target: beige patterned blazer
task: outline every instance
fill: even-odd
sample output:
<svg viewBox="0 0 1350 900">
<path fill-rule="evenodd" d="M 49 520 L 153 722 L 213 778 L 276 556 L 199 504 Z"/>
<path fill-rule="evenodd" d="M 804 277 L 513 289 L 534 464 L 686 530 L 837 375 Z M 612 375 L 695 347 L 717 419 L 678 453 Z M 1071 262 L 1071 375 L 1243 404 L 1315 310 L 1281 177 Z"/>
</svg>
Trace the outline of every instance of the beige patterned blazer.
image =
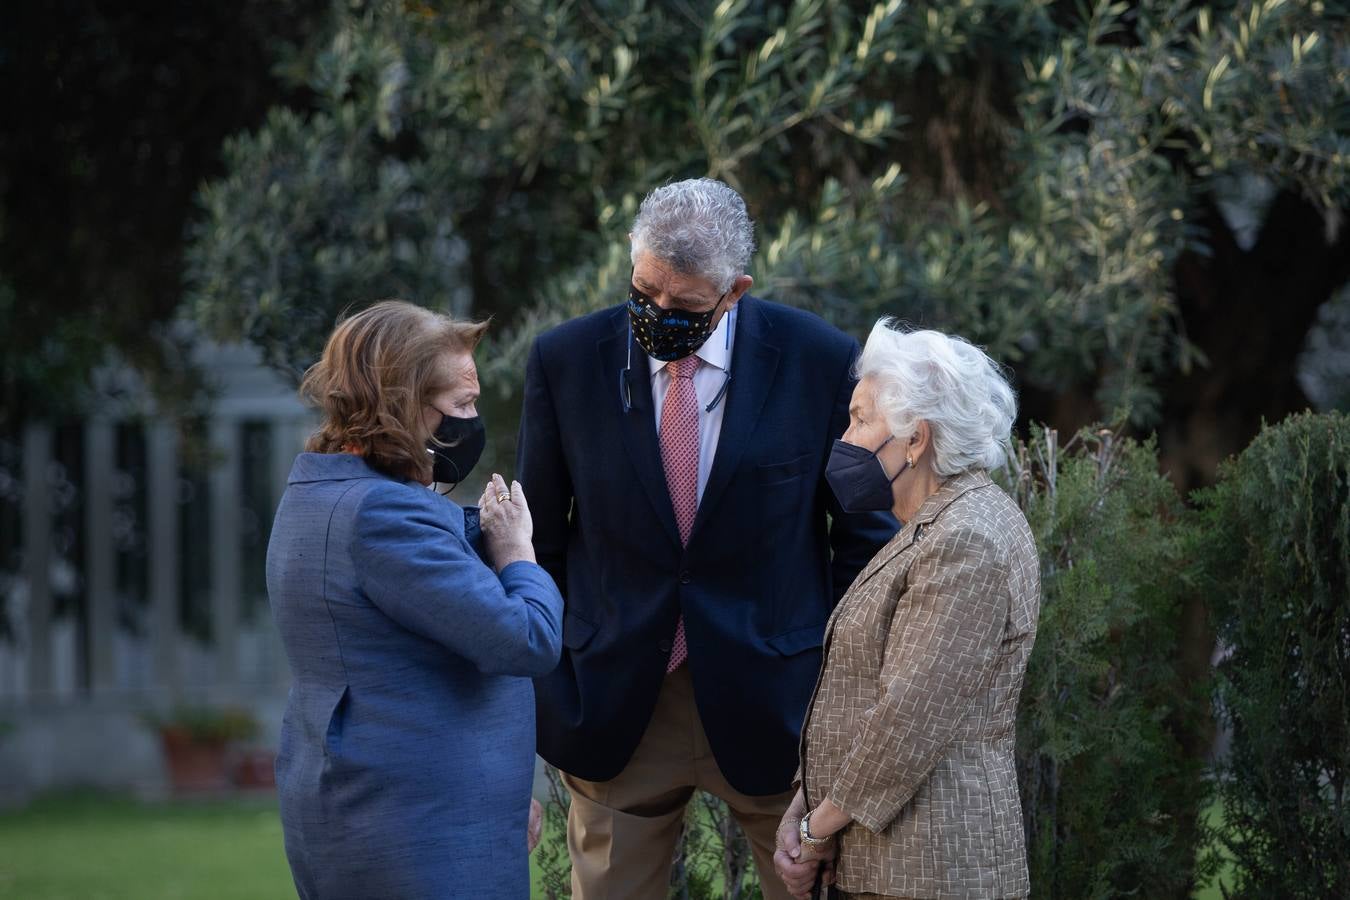
<svg viewBox="0 0 1350 900">
<path fill-rule="evenodd" d="M 1029 893 L 1024 836 L 1014 762 L 1014 725 L 1018 697 L 1037 626 L 1040 592 L 1037 547 L 1019 507 L 981 470 L 950 477 L 898 534 L 868 564 L 838 604 L 825 630 L 824 663 L 801 736 L 802 775 L 809 809 L 827 796 L 855 820 L 841 834 L 837 876 L 841 890 L 909 898 L 1018 897 Z"/>
</svg>

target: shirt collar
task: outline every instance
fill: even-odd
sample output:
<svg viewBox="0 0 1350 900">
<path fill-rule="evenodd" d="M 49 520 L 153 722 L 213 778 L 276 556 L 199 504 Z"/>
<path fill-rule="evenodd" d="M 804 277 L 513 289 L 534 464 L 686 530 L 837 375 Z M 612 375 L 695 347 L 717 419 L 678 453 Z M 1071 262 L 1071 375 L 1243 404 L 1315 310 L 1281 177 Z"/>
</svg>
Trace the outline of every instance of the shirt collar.
<svg viewBox="0 0 1350 900">
<path fill-rule="evenodd" d="M 724 372 L 729 371 L 731 352 L 735 337 L 734 327 L 739 308 L 737 303 L 721 319 L 716 327 L 695 354 L 705 364 Z M 653 376 L 665 367 L 666 362 L 648 356 L 649 364 L 649 374 Z"/>
</svg>

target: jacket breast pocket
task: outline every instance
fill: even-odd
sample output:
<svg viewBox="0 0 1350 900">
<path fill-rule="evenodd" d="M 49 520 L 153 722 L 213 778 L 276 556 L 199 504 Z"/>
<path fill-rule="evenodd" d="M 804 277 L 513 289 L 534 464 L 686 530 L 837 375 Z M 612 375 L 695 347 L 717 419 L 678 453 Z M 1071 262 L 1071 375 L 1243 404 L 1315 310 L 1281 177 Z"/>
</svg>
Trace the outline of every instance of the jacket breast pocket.
<svg viewBox="0 0 1350 900">
<path fill-rule="evenodd" d="M 765 487 L 790 482 L 799 478 L 809 467 L 812 454 L 808 453 L 780 462 L 765 463 L 756 466 L 756 477 L 761 487 Z"/>
<path fill-rule="evenodd" d="M 793 629 L 771 637 L 767 638 L 766 643 L 784 657 L 792 656 L 810 650 L 819 650 L 822 645 L 825 624 L 821 623 Z"/>
</svg>

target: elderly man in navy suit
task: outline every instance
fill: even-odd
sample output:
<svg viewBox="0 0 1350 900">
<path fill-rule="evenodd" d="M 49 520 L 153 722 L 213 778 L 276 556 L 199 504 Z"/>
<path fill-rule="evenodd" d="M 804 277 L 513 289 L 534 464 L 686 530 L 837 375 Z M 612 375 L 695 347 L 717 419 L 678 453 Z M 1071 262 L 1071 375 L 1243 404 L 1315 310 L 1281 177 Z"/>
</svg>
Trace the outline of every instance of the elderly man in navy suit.
<svg viewBox="0 0 1350 900">
<path fill-rule="evenodd" d="M 538 337 L 529 356 L 517 470 L 532 502 L 536 556 L 565 595 L 564 654 L 556 671 L 535 681 L 539 750 L 561 773 L 572 798 L 568 827 L 573 896 L 581 900 L 665 898 L 686 804 L 697 789 L 722 797 L 751 843 L 766 899 L 788 897 L 773 868 L 774 833 L 790 799 L 800 726 L 820 666 L 822 631 L 834 604 L 866 562 L 898 528 L 888 514 L 844 514 L 822 476 L 833 441 L 846 429 L 858 343 L 813 315 L 753 297 L 747 267 L 754 249 L 753 226 L 741 196 L 720 181 L 697 179 L 660 186 L 646 197 L 631 228 L 632 281 L 626 303 L 563 324 Z"/>
</svg>

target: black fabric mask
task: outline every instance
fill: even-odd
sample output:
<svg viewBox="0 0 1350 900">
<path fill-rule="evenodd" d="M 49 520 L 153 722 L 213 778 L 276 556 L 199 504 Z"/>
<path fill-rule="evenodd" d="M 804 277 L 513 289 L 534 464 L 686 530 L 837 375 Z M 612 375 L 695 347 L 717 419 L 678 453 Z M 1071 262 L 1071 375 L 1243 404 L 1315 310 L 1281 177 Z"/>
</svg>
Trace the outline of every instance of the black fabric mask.
<svg viewBox="0 0 1350 900">
<path fill-rule="evenodd" d="M 428 452 L 434 456 L 432 477 L 435 482 L 445 484 L 460 484 L 477 463 L 485 447 L 486 441 L 485 429 L 481 416 L 462 418 L 442 414 L 442 420 L 427 444 Z M 438 446 L 437 441 L 446 446 Z"/>
<path fill-rule="evenodd" d="M 892 440 L 892 435 L 873 451 L 836 439 L 826 467 L 825 477 L 845 513 L 889 510 L 895 505 L 891 485 L 908 467 L 908 462 L 893 476 L 888 478 L 878 457 L 879 452 Z"/>
<path fill-rule="evenodd" d="M 712 309 L 705 312 L 692 312 L 680 309 L 664 310 L 634 286 L 630 286 L 628 309 L 631 329 L 641 347 L 653 358 L 663 362 L 684 358 L 696 352 L 712 333 L 714 317 L 726 295 L 722 295 Z"/>
</svg>

